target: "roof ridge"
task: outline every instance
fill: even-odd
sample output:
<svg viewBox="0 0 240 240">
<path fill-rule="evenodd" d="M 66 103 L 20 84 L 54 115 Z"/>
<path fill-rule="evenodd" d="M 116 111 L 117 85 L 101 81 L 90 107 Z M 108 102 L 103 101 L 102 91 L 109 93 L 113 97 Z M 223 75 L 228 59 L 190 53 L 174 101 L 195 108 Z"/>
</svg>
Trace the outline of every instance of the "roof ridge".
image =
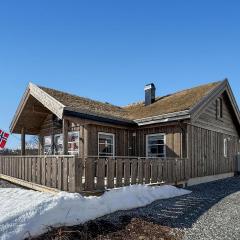
<svg viewBox="0 0 240 240">
<path fill-rule="evenodd" d="M 202 87 L 210 85 L 219 84 L 225 81 L 225 79 L 223 80 L 211 82 L 204 84 L 203 84 L 190 88 L 183 89 L 172 93 L 161 96 L 157 96 L 156 98 L 157 100 L 165 98 L 177 94 L 191 90 L 192 90 Z M 144 102 L 143 100 L 141 101 L 134 102 L 124 106 L 122 106 L 122 108 L 126 108 L 137 105 L 145 103 Z"/>
</svg>

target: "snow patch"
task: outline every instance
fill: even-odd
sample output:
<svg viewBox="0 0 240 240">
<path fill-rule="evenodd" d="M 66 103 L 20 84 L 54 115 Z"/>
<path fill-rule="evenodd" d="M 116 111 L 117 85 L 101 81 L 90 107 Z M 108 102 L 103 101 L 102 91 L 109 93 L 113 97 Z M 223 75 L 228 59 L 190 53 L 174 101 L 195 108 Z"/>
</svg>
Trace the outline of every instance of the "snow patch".
<svg viewBox="0 0 240 240">
<path fill-rule="evenodd" d="M 120 210 L 126 210 L 134 208 L 146 206 L 156 200 L 169 198 L 190 193 L 190 191 L 167 185 L 151 187 L 144 185 L 134 185 L 105 192 L 101 197 L 83 197 L 81 194 L 61 192 L 56 195 L 52 195 L 48 193 L 42 193 L 30 190 L 8 188 L 0 189 L 0 239 L 5 240 L 20 240 L 30 235 L 35 236 L 46 232 L 48 226 L 56 227 L 66 225 L 64 226 L 69 226 L 83 223 L 113 212 Z"/>
</svg>

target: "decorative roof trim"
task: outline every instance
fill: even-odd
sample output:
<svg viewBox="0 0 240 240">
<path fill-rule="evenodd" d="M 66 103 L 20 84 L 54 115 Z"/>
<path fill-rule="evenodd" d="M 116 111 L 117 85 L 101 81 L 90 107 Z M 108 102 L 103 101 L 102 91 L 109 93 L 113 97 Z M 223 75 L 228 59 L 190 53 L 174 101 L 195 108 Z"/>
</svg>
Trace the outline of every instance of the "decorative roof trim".
<svg viewBox="0 0 240 240">
<path fill-rule="evenodd" d="M 34 97 L 40 102 L 47 108 L 52 112 L 60 119 L 62 119 L 63 115 L 63 111 L 65 107 L 63 104 L 51 96 L 43 90 L 36 85 L 32 83 L 30 83 L 29 86 L 30 90 L 30 94 Z"/>
<path fill-rule="evenodd" d="M 62 119 L 63 115 L 63 111 L 65 106 L 54 98 L 45 92 L 36 85 L 30 82 L 22 98 L 14 116 L 10 126 L 10 132 L 12 133 L 23 110 L 30 95 L 31 95 L 35 98 L 41 103 L 48 109 L 55 114 L 58 118 Z"/>
</svg>

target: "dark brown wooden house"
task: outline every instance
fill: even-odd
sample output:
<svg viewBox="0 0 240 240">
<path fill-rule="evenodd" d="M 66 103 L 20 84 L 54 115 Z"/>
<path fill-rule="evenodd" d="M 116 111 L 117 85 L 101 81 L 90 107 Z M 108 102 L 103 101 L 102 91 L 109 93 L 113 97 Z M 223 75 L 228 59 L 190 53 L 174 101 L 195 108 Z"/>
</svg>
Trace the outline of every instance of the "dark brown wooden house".
<svg viewBox="0 0 240 240">
<path fill-rule="evenodd" d="M 76 155 L 79 159 L 94 158 L 99 159 L 104 158 L 115 159 L 119 158 L 138 159 L 151 159 L 152 166 L 149 175 L 154 174 L 154 159 L 187 159 L 184 169 L 186 181 L 192 184 L 203 181 L 230 176 L 235 172 L 235 160 L 239 151 L 240 127 L 240 116 L 237 104 L 228 81 L 224 80 L 196 87 L 160 97 L 156 97 L 154 84 L 145 85 L 145 100 L 141 102 L 122 107 L 96 101 L 56 90 L 38 86 L 30 83 L 22 99 L 11 124 L 10 129 L 12 133 L 22 134 L 22 155 L 25 155 L 25 134 L 39 135 L 39 155 Z M 132 177 L 133 165 L 126 169 Z M 147 175 L 147 182 L 152 177 Z M 163 172 L 171 170 L 162 168 Z"/>
</svg>

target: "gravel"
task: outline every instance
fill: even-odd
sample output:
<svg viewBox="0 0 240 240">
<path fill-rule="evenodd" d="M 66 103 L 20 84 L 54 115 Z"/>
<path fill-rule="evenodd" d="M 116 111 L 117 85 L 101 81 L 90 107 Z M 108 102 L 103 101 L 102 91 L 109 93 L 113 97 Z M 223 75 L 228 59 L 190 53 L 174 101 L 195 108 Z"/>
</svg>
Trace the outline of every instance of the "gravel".
<svg viewBox="0 0 240 240">
<path fill-rule="evenodd" d="M 120 211 L 101 218 L 98 220 L 105 220 L 115 225 L 127 223 L 133 218 L 141 218 L 148 221 L 165 226 L 177 229 L 185 234 L 184 240 L 198 240 L 202 239 L 206 240 L 210 239 L 212 240 L 223 239 L 240 240 L 240 177 L 233 177 L 231 178 L 194 186 L 187 188 L 192 191 L 192 193 L 184 196 L 163 200 L 159 200 L 143 208 L 134 209 L 129 211 Z"/>
</svg>

